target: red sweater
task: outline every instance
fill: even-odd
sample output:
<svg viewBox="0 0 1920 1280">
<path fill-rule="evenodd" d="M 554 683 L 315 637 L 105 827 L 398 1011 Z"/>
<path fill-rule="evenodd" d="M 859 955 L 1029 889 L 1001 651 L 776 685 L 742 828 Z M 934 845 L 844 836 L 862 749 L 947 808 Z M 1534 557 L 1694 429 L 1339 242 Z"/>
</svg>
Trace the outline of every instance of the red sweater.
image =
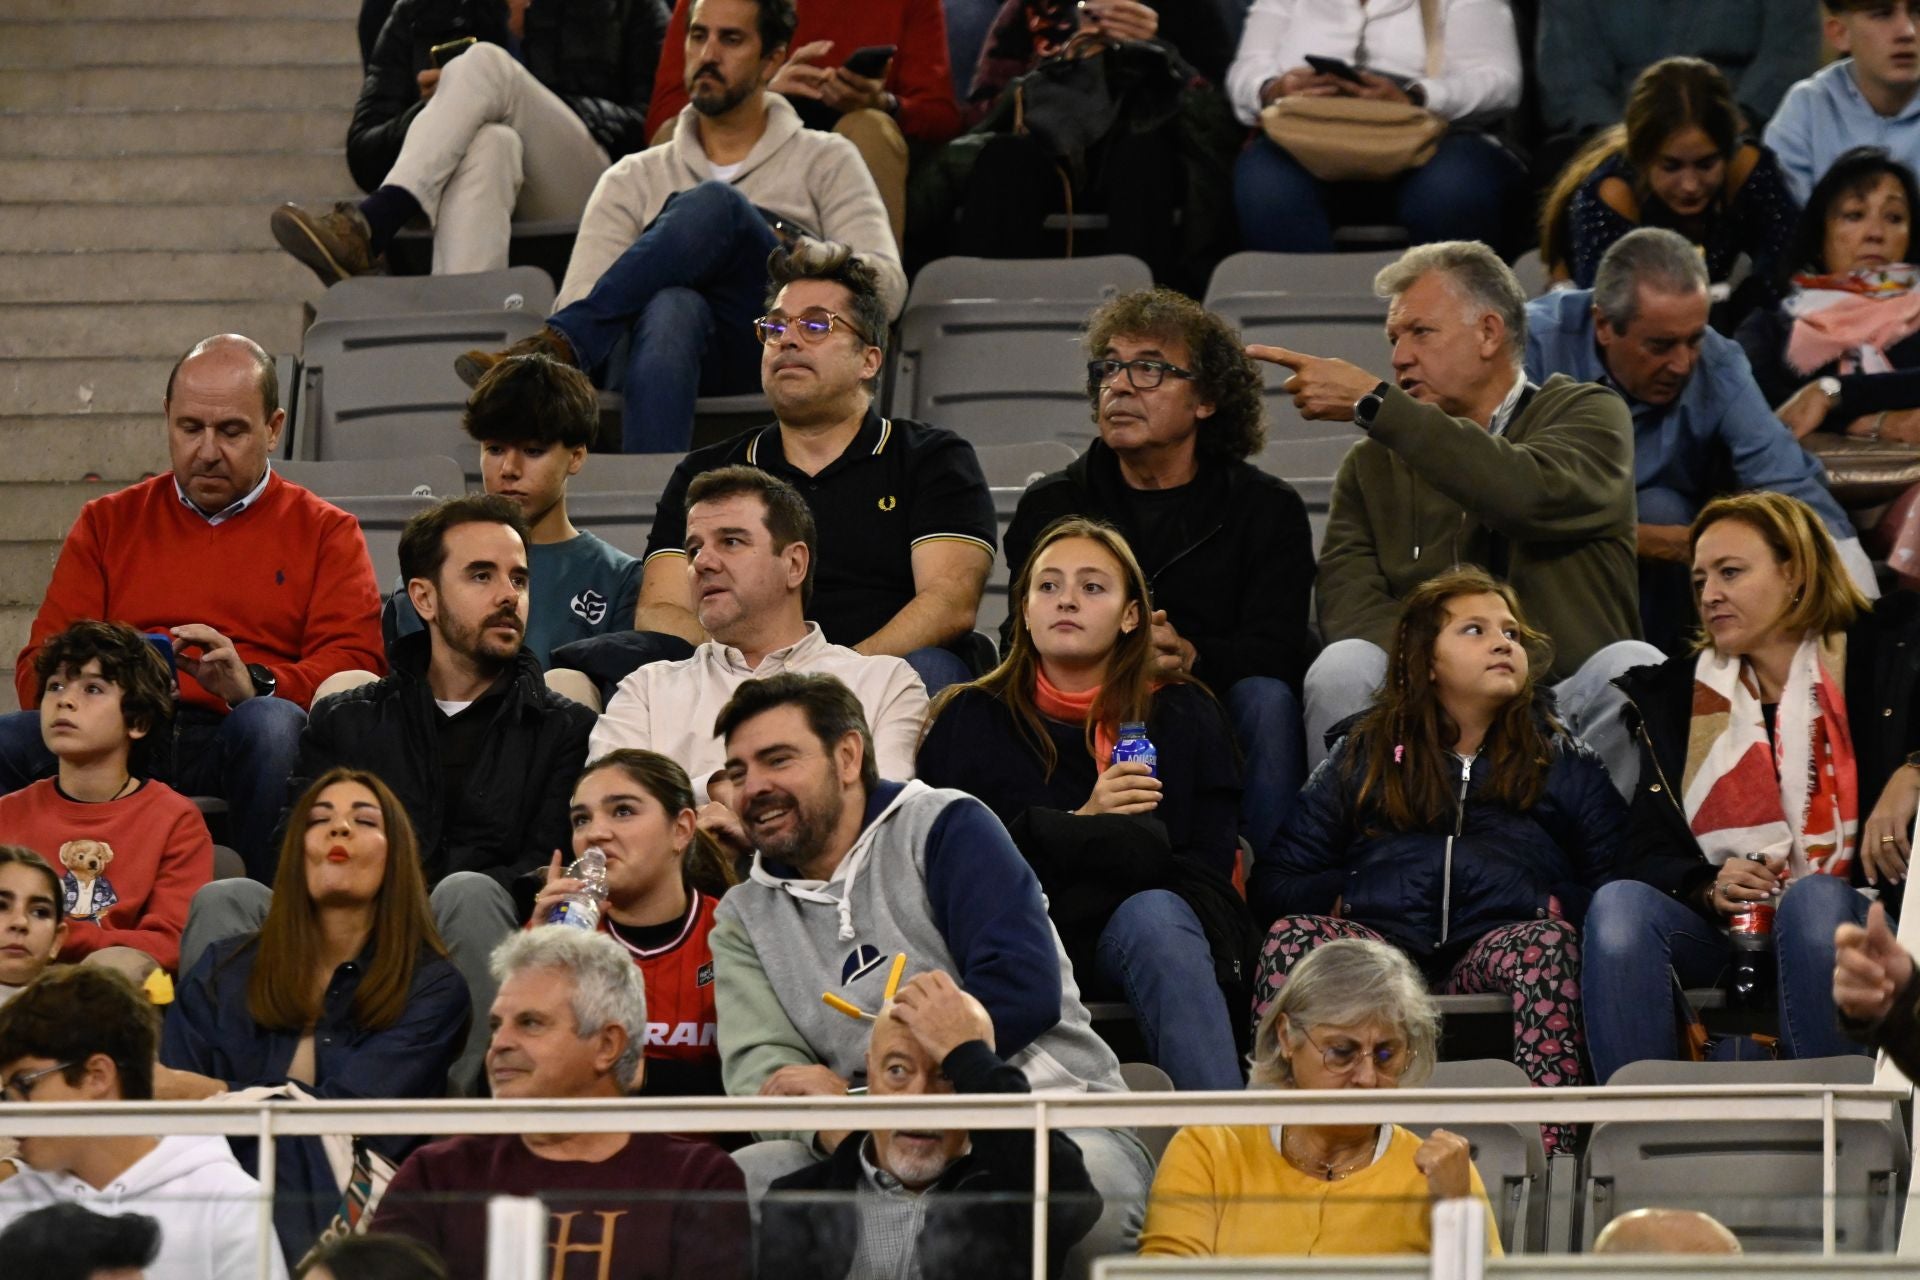
<svg viewBox="0 0 1920 1280">
<path fill-rule="evenodd" d="M 950 70 L 947 36 L 941 0 L 812 0 L 799 6 L 798 27 L 789 48 L 797 49 L 815 40 L 832 40 L 835 46 L 817 65 L 838 66 L 857 49 L 870 46 L 897 45 L 885 85 L 899 100 L 898 123 L 907 138 L 922 142 L 943 142 L 960 133 L 961 121 Z M 685 47 L 690 0 L 675 0 L 654 80 L 653 94 L 645 127 L 648 138 L 687 105 Z"/>
<path fill-rule="evenodd" d="M 108 946 L 125 946 L 147 953 L 165 970 L 177 968 L 180 938 L 194 893 L 213 878 L 213 845 L 204 820 L 194 803 L 162 783 L 150 780 L 120 800 L 85 804 L 62 795 L 52 778 L 0 797 L 0 841 L 23 845 L 39 853 L 62 875 L 69 934 L 58 958 L 69 963 Z"/>
<path fill-rule="evenodd" d="M 277 696 L 306 708 L 319 682 L 343 670 L 362 669 L 383 675 L 386 666 L 379 622 L 380 599 L 366 545 L 354 517 L 275 474 L 255 505 L 216 526 L 182 504 L 171 471 L 87 503 L 64 542 L 51 583 L 15 667 L 16 690 L 23 709 L 38 706 L 39 684 L 32 667 L 35 656 L 48 639 L 82 619 L 116 620 L 148 633 L 194 623 L 208 625 L 234 641 L 244 661 L 265 665 L 278 678 Z M 181 701 L 224 713 L 227 705 L 182 671 L 179 677 Z"/>
</svg>

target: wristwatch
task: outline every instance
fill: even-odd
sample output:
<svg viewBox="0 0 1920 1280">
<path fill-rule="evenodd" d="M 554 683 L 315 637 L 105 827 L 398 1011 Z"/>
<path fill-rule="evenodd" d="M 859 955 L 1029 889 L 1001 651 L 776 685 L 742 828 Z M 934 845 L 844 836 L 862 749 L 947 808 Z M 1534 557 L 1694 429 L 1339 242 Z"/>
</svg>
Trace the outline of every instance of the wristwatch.
<svg viewBox="0 0 1920 1280">
<path fill-rule="evenodd" d="M 273 697 L 277 689 L 277 678 L 265 665 L 248 663 L 247 670 L 253 685 L 254 697 Z"/>
<path fill-rule="evenodd" d="M 1385 395 L 1391 390 L 1391 384 L 1383 380 L 1368 393 L 1360 398 L 1353 407 L 1353 420 L 1364 429 L 1371 430 L 1375 416 L 1383 405 Z"/>
<path fill-rule="evenodd" d="M 1842 384 L 1838 376 L 1826 375 L 1817 379 L 1815 384 L 1828 399 L 1832 408 L 1837 410 L 1840 406 L 1842 399 Z"/>
</svg>

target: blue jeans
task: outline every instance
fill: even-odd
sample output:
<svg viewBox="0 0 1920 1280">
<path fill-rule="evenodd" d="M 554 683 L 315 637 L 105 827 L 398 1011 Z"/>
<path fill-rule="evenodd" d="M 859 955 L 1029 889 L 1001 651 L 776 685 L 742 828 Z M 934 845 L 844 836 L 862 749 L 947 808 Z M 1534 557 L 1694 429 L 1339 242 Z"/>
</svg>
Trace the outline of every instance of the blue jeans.
<svg viewBox="0 0 1920 1280">
<path fill-rule="evenodd" d="M 690 446 L 696 397 L 701 394 L 743 394 L 758 390 L 761 347 L 751 327 L 765 305 L 768 257 L 778 240 L 759 211 L 730 184 L 710 181 L 674 194 L 637 240 L 602 274 L 587 296 L 550 316 L 547 324 L 565 335 L 582 367 L 603 387 L 610 386 L 617 350 L 630 339 L 619 385 L 624 392 L 623 447 L 624 452 L 685 452 Z"/>
<path fill-rule="evenodd" d="M 1716 986 L 1727 968 L 1730 950 L 1724 931 L 1667 894 L 1641 881 L 1618 881 L 1602 887 L 1589 908 L 1584 927 L 1586 952 L 1582 978 L 1585 1019 L 1596 1079 L 1604 1084 L 1619 1067 L 1634 1061 L 1680 1057 L 1669 967 L 1685 987 Z M 1839 1031 L 1830 991 L 1834 964 L 1833 936 L 1838 923 L 1865 920 L 1868 901 L 1841 878 L 1815 875 L 1796 881 L 1780 900 L 1774 926 L 1782 1050 L 1791 1058 L 1814 1058 L 1866 1052 Z"/>
<path fill-rule="evenodd" d="M 1226 693 L 1226 706 L 1244 762 L 1245 784 L 1241 803 L 1242 831 L 1256 853 L 1267 850 L 1284 823 L 1304 782 L 1305 760 L 1301 705 L 1293 689 L 1285 682 L 1273 677 L 1249 676 L 1234 683 Z"/>
<path fill-rule="evenodd" d="M 1179 1089 L 1238 1090 L 1244 1086 L 1225 999 L 1216 981 L 1211 949 L 1195 913 L 1178 895 L 1166 890 L 1149 890 L 1129 897 L 1112 915 L 1097 944 L 1097 958 L 1104 977 L 1120 986 L 1139 1021 L 1149 1053 Z"/>
<path fill-rule="evenodd" d="M 1445 240 L 1484 240 L 1505 256 L 1517 250 L 1516 233 L 1528 207 L 1525 167 L 1504 147 L 1483 133 L 1453 131 L 1444 136 L 1434 156 L 1424 165 L 1387 182 L 1329 184 L 1313 176 L 1298 161 L 1263 135 L 1256 135 L 1236 161 L 1234 196 L 1245 249 L 1297 253 L 1334 252 L 1333 232 L 1336 218 L 1329 204 L 1354 213 L 1341 221 L 1382 220 L 1390 216 L 1406 228 L 1414 244 Z"/>
<path fill-rule="evenodd" d="M 965 661 L 951 650 L 937 646 L 928 646 L 908 652 L 904 659 L 921 678 L 930 699 L 951 685 L 970 682 L 975 676 Z"/>
<path fill-rule="evenodd" d="M 180 706 L 170 725 L 149 739 L 148 774 L 187 796 L 217 796 L 228 803 L 229 837 L 245 862 L 249 876 L 271 885 L 278 862 L 278 849 L 272 838 L 281 812 L 288 803 L 288 781 L 297 764 L 300 739 L 307 715 L 297 704 L 277 698 L 251 698 L 222 716 L 198 706 Z M 0 715 L 0 795 L 57 774 L 58 761 L 42 742 L 37 710 Z"/>
</svg>

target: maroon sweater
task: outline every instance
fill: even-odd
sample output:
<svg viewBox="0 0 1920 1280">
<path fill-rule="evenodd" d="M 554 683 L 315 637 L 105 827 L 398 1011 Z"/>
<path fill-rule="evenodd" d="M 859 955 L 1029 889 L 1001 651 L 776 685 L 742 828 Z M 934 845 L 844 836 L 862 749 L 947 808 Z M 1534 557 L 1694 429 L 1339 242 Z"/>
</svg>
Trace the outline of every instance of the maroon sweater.
<svg viewBox="0 0 1920 1280">
<path fill-rule="evenodd" d="M 450 1277 L 481 1277 L 487 1273 L 486 1200 L 496 1194 L 539 1196 L 550 1209 L 551 1280 L 709 1280 L 744 1280 L 748 1267 L 750 1230 L 743 1174 L 726 1154 L 711 1144 L 658 1134 L 634 1134 L 620 1152 L 601 1162 L 553 1161 L 536 1156 L 517 1135 L 455 1137 L 425 1146 L 410 1156 L 396 1173 L 378 1207 L 372 1230 L 408 1235 L 430 1245 L 445 1259 Z"/>
</svg>

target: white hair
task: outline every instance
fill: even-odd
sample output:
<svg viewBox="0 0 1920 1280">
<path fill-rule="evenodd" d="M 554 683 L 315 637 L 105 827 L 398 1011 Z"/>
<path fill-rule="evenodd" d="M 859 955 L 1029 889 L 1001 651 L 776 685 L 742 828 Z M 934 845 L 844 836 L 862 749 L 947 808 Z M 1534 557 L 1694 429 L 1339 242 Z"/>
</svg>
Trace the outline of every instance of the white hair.
<svg viewBox="0 0 1920 1280">
<path fill-rule="evenodd" d="M 645 1043 L 647 1014 L 645 985 L 640 969 L 617 943 L 603 934 L 563 925 L 549 925 L 513 934 L 496 948 L 490 959 L 490 972 L 499 983 L 528 970 L 547 969 L 565 972 L 573 978 L 576 989 L 571 1003 L 578 1036 L 585 1038 L 610 1025 L 620 1025 L 627 1034 L 627 1047 L 613 1069 L 622 1089 L 630 1089 L 638 1074 Z"/>
<path fill-rule="evenodd" d="M 1490 312 L 1502 320 L 1510 353 L 1517 359 L 1523 358 L 1526 348 L 1526 295 L 1513 272 L 1491 247 L 1479 241 L 1442 241 L 1415 246 L 1377 273 L 1373 286 L 1376 297 L 1396 298 L 1429 274 L 1442 273 L 1467 307 L 1469 323 L 1477 322 L 1480 316 Z"/>
<path fill-rule="evenodd" d="M 1440 1015 L 1418 970 L 1404 953 L 1388 943 L 1367 939 L 1343 939 L 1322 943 L 1294 967 L 1286 983 L 1258 1024 L 1250 1062 L 1252 1088 L 1292 1087 L 1294 1083 L 1288 1054 L 1317 1026 L 1351 1026 L 1373 1021 L 1398 1032 L 1405 1038 L 1411 1059 L 1398 1085 L 1417 1085 L 1432 1073 L 1439 1037 Z M 1278 1021 L 1287 1017 L 1289 1043 L 1282 1044 Z"/>
</svg>

